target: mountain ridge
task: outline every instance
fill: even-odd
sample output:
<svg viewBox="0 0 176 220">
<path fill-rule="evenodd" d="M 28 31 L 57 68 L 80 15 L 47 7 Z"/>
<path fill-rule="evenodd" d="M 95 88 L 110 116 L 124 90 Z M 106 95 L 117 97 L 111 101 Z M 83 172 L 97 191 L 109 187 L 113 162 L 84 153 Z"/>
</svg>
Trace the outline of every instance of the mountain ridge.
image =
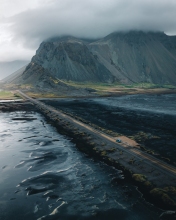
<svg viewBox="0 0 176 220">
<path fill-rule="evenodd" d="M 29 60 L 30 61 L 24 60 L 15 60 L 13 61 L 8 61 L 2 62 L 1 60 L 0 65 L 0 80 L 1 80 L 9 76 L 15 72 L 19 70 L 19 68 L 21 68 L 26 65 L 31 61 Z"/>
<path fill-rule="evenodd" d="M 176 70 L 175 72 L 176 64 L 176 58 L 175 54 L 176 50 L 176 37 L 171 39 L 174 39 L 174 43 L 170 42 L 171 38 L 163 33 L 159 32 L 155 33 L 151 32 L 147 33 L 143 32 L 139 32 L 131 31 L 133 32 L 121 33 L 113 33 L 100 40 L 96 42 L 91 44 L 94 51 L 100 58 L 103 56 L 104 59 L 113 65 L 114 65 L 117 70 L 113 73 L 118 77 L 120 77 L 119 72 L 127 79 L 132 81 L 136 83 L 143 82 L 147 82 L 159 84 L 176 83 Z M 169 46 L 166 49 L 165 45 Z M 163 65 L 166 64 L 169 68 Z M 170 46 L 170 51 L 168 49 Z M 165 58 L 167 61 L 166 63 Z"/>
<path fill-rule="evenodd" d="M 71 36 L 57 37 L 49 39 L 41 43 L 35 55 L 32 59 L 31 62 L 21 76 L 16 78 L 14 82 L 19 82 L 23 83 L 27 82 L 26 74 L 30 67 L 30 77 L 31 80 L 35 70 L 34 66 L 41 66 L 43 73 L 46 73 L 57 79 L 69 81 L 86 82 L 102 82 L 111 83 L 116 82 L 129 84 L 145 82 L 159 84 L 172 84 L 176 85 L 176 36 L 168 36 L 162 32 L 153 32 L 131 31 L 129 32 L 114 32 L 101 39 L 91 40 L 81 39 Z"/>
</svg>

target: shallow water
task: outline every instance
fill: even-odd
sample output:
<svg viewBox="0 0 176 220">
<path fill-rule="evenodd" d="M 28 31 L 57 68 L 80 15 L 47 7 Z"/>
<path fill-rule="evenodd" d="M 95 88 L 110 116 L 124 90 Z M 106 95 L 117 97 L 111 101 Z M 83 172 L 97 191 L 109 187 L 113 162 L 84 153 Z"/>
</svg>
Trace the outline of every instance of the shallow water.
<svg viewBox="0 0 176 220">
<path fill-rule="evenodd" d="M 0 103 L 5 103 L 18 102 L 24 100 L 22 99 L 16 99 L 8 100 L 10 99 L 4 100 L 2 100 L 1 98 Z"/>
<path fill-rule="evenodd" d="M 131 219 L 145 219 L 157 219 L 162 211 L 145 202 L 141 195 L 135 188 L 124 181 L 119 185 L 113 182 L 113 178 L 123 178 L 122 171 L 114 169 L 103 164 L 92 160 L 85 155 L 79 152 L 69 138 L 60 134 L 49 124 L 45 120 L 40 114 L 33 112 L 14 112 L 10 113 L 1 113 L 0 116 L 0 203 L 0 220 L 7 220 L 60 219 Z"/>
</svg>

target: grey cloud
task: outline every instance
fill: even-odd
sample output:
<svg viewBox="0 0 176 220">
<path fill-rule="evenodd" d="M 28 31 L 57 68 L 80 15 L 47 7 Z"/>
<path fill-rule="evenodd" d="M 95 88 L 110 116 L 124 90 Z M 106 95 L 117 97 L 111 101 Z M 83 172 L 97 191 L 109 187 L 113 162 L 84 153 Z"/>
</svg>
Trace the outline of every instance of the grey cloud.
<svg viewBox="0 0 176 220">
<path fill-rule="evenodd" d="M 48 1 L 48 4 L 47 4 L 35 9 L 26 11 L 15 16 L 8 20 L 13 23 L 10 28 L 14 35 L 14 40 L 23 42 L 25 46 L 32 48 L 36 48 L 40 42 L 50 37 L 65 35 L 72 35 L 80 37 L 95 38 L 104 36 L 115 31 L 125 31 L 135 29 L 146 30 L 163 31 L 173 33 L 171 32 L 176 32 L 176 1 L 170 0 L 120 0 L 66 0 L 62 1 L 59 0 L 55 1 Z"/>
</svg>

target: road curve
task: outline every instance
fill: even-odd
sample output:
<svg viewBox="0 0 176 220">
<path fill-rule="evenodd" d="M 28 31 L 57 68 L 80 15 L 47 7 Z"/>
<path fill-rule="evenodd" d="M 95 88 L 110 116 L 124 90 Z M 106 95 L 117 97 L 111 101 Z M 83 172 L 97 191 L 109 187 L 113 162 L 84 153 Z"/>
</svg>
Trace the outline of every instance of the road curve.
<svg viewBox="0 0 176 220">
<path fill-rule="evenodd" d="M 170 165 L 146 153 L 136 148 L 128 146 L 129 147 L 125 147 L 116 142 L 116 140 L 115 138 L 104 133 L 100 131 L 95 129 L 90 126 L 75 119 L 57 110 L 52 107 L 45 104 L 40 101 L 34 99 L 28 96 L 19 90 L 16 91 L 23 97 L 39 107 L 54 113 L 59 117 L 60 116 L 65 119 L 65 120 L 70 122 L 73 124 L 77 125 L 82 128 L 106 141 L 108 141 L 116 145 L 116 147 L 120 150 L 125 152 L 138 159 L 143 160 L 143 162 L 149 165 L 165 174 L 170 176 L 174 178 L 176 177 L 176 167 Z"/>
</svg>

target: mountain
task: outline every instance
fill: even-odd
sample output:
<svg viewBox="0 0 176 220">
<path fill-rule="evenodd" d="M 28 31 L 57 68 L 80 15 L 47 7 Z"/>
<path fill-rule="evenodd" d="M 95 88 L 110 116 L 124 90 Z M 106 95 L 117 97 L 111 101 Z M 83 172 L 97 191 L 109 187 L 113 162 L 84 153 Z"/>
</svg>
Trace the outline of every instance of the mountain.
<svg viewBox="0 0 176 220">
<path fill-rule="evenodd" d="M 12 80 L 14 80 L 20 76 L 22 75 L 25 70 L 27 66 L 28 65 L 26 65 L 22 67 L 13 73 L 9 75 L 1 80 L 3 83 L 10 83 L 14 81 Z"/>
<path fill-rule="evenodd" d="M 22 67 L 29 63 L 31 61 L 21 60 L 14 60 L 16 61 L 6 62 L 0 62 L 0 80 L 8 76 L 16 71 L 17 71 Z"/>
<path fill-rule="evenodd" d="M 30 63 L 29 65 L 22 69 L 17 72 L 18 76 L 16 74 L 16 76 L 12 78 L 12 76 L 8 77 L 2 81 L 7 84 L 12 83 L 12 84 L 16 84 L 17 87 L 24 84 L 32 85 L 32 88 L 29 89 L 32 91 L 36 90 L 34 91 L 45 92 L 55 94 L 63 96 L 67 95 L 78 96 L 82 96 L 89 95 L 93 90 L 87 89 L 89 88 L 82 89 L 76 88 L 65 83 L 59 80 L 55 77 L 51 75 L 49 71 L 41 66 L 35 63 Z M 35 88 L 34 90 L 32 89 Z"/>
<path fill-rule="evenodd" d="M 15 79 L 14 82 L 29 83 L 37 85 L 42 83 L 43 80 L 50 82 L 53 77 L 54 80 L 61 80 L 83 82 L 106 82 L 111 83 L 116 81 L 122 83 L 133 83 L 146 82 L 158 84 L 172 84 L 176 85 L 176 36 L 168 36 L 161 32 L 153 32 L 131 31 L 129 32 L 121 32 L 113 33 L 99 40 L 88 40 L 80 39 L 68 36 L 68 37 L 55 38 L 42 42 L 39 48 L 29 64 L 23 74 Z"/>
<path fill-rule="evenodd" d="M 43 42 L 40 46 L 35 55 L 32 59 L 28 69 L 30 68 L 30 73 L 35 72 L 36 66 L 43 68 L 43 71 L 47 71 L 54 77 L 62 80 L 81 81 L 105 82 L 114 82 L 114 77 L 105 66 L 98 61 L 97 56 L 94 56 L 86 44 L 82 41 L 78 39 L 71 37 L 65 37 L 67 38 L 62 38 L 55 41 L 51 41 Z M 27 72 L 24 72 L 22 79 L 27 80 L 26 76 Z"/>
<path fill-rule="evenodd" d="M 91 51 L 98 56 L 99 61 L 104 64 L 104 65 L 116 78 L 122 82 L 131 82 L 136 83 L 143 82 L 147 82 L 159 84 L 176 84 L 176 36 L 168 36 L 161 32 L 150 32 L 146 33 L 141 31 L 133 31 L 125 33 L 113 33 L 102 39 L 96 42 L 90 43 Z"/>
</svg>

